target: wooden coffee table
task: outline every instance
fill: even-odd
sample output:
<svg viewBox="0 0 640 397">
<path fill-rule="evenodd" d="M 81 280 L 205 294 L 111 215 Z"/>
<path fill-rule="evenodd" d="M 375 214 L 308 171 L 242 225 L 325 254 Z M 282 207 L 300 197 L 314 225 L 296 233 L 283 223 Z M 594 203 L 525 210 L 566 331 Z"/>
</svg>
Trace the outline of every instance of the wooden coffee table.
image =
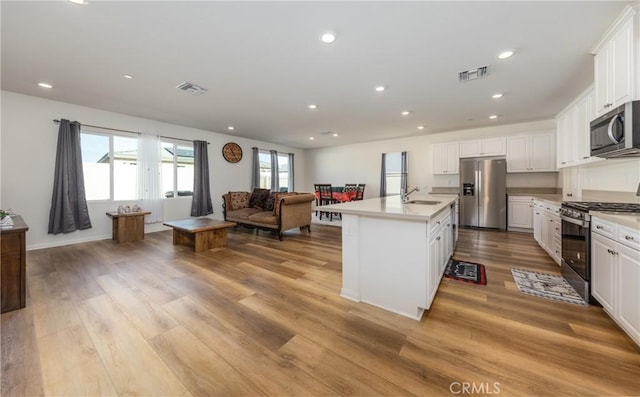
<svg viewBox="0 0 640 397">
<path fill-rule="evenodd" d="M 227 228 L 236 227 L 237 223 L 205 218 L 195 218 L 186 220 L 164 222 L 163 225 L 173 228 L 173 245 L 185 245 L 193 248 L 195 252 L 200 252 L 214 248 L 227 247 Z"/>
</svg>

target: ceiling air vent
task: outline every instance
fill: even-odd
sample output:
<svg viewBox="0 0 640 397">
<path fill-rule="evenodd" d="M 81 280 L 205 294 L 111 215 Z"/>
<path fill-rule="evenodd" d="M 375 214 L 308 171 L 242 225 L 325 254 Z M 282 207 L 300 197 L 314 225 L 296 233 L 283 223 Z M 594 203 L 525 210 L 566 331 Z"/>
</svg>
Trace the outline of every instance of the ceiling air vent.
<svg viewBox="0 0 640 397">
<path fill-rule="evenodd" d="M 175 87 L 178 89 L 184 91 L 191 94 L 195 96 L 201 95 L 207 92 L 207 90 L 192 83 L 186 82 L 184 82 Z"/>
<path fill-rule="evenodd" d="M 465 71 L 459 73 L 459 82 L 464 82 L 479 79 L 484 77 L 488 74 L 487 73 L 488 66 L 484 66 L 473 69 L 472 69 Z"/>
</svg>

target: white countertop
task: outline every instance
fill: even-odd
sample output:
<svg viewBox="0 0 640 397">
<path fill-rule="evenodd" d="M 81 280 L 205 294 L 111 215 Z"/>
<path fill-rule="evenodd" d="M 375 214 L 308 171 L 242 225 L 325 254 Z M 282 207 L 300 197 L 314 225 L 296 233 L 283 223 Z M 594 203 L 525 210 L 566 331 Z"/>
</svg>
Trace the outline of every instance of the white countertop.
<svg viewBox="0 0 640 397">
<path fill-rule="evenodd" d="M 609 212 L 589 211 L 590 214 L 604 220 L 608 221 L 627 227 L 631 228 L 635 230 L 640 230 L 640 215 L 631 213 L 615 213 Z"/>
<path fill-rule="evenodd" d="M 438 201 L 441 203 L 435 205 L 415 204 L 402 204 L 400 196 L 390 196 L 382 198 L 375 198 L 344 203 L 315 207 L 319 210 L 328 210 L 345 214 L 401 219 L 412 221 L 428 221 L 435 215 L 447 208 L 458 199 L 458 195 L 425 195 L 411 194 L 408 200 L 427 200 Z"/>
</svg>

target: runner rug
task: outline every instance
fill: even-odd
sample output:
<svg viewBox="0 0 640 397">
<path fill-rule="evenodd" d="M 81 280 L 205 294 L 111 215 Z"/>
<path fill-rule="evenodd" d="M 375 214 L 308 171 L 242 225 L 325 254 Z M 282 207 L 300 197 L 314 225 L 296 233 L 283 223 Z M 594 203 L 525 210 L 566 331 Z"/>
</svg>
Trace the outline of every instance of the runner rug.
<svg viewBox="0 0 640 397">
<path fill-rule="evenodd" d="M 487 282 L 486 277 L 485 269 L 484 265 L 475 263 L 460 261 L 454 259 L 450 259 L 444 271 L 444 277 L 456 280 L 475 284 L 486 285 Z"/>
<path fill-rule="evenodd" d="M 522 293 L 565 302 L 585 306 L 589 306 L 563 277 L 552 274 L 544 273 L 521 269 L 512 268 L 511 271 L 517 286 L 518 290 Z"/>
</svg>

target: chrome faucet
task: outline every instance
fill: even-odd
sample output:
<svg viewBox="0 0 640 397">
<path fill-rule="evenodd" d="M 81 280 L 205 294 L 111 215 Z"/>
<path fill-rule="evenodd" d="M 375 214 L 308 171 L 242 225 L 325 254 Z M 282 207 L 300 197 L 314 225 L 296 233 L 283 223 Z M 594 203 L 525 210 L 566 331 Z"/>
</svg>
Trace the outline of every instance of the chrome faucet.
<svg viewBox="0 0 640 397">
<path fill-rule="evenodd" d="M 408 201 L 408 196 L 412 193 L 420 190 L 419 186 L 414 187 L 412 190 L 405 193 L 402 193 L 401 198 L 402 202 L 405 203 Z"/>
</svg>

